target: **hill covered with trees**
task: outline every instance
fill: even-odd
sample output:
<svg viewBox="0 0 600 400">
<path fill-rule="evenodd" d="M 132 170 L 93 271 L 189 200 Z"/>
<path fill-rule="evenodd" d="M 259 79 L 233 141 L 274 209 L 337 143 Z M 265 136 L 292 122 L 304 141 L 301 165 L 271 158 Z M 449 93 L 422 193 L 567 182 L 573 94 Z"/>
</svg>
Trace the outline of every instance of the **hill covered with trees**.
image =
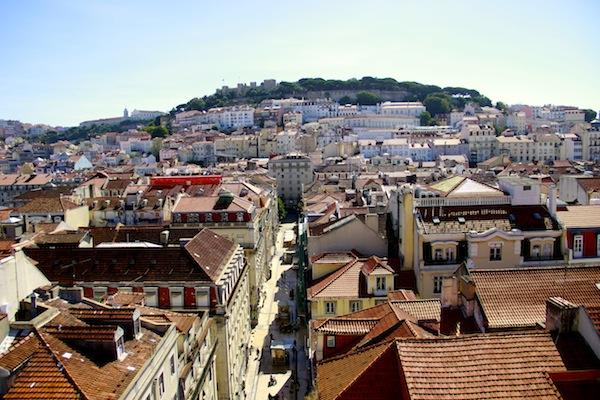
<svg viewBox="0 0 600 400">
<path fill-rule="evenodd" d="M 402 101 L 420 101 L 424 103 L 432 115 L 448 112 L 453 108 L 463 108 L 466 101 L 472 101 L 484 106 L 492 106 L 490 99 L 473 89 L 458 87 L 442 87 L 434 85 L 427 85 L 416 82 L 404 81 L 400 82 L 392 78 L 384 78 L 364 77 L 360 79 L 339 80 L 316 78 L 304 78 L 294 82 L 281 82 L 274 88 L 269 90 L 258 87 L 254 88 L 249 88 L 240 94 L 234 89 L 226 91 L 218 91 L 214 94 L 195 98 L 172 109 L 171 114 L 181 111 L 199 110 L 245 103 L 257 104 L 266 99 L 273 98 L 302 97 L 312 98 L 317 97 L 331 97 L 343 104 L 358 103 L 365 105 L 374 104 L 381 101 L 402 99 Z M 336 98 L 333 94 L 345 94 Z"/>
</svg>

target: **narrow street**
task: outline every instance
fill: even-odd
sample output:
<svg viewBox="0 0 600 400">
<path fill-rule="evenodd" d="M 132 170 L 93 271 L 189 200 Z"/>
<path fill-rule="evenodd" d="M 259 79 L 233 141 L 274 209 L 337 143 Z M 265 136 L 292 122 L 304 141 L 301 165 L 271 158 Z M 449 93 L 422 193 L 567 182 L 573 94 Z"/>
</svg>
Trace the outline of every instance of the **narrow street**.
<svg viewBox="0 0 600 400">
<path fill-rule="evenodd" d="M 282 223 L 278 232 L 276 249 L 276 253 L 272 263 L 272 276 L 265 284 L 263 289 L 265 294 L 261 301 L 257 325 L 252 332 L 251 341 L 251 355 L 248 366 L 246 384 L 249 399 L 264 400 L 270 399 L 269 395 L 281 400 L 288 399 L 303 399 L 308 387 L 308 369 L 305 349 L 306 337 L 306 330 L 304 326 L 299 329 L 286 329 L 285 324 L 281 324 L 283 333 L 280 329 L 280 324 L 277 318 L 279 312 L 289 307 L 289 319 L 290 323 L 296 322 L 296 309 L 294 296 L 290 294 L 296 292 L 297 273 L 292 264 L 282 264 L 281 257 L 285 250 L 283 244 L 284 231 L 295 229 L 295 223 Z M 287 350 L 289 357 L 288 362 L 281 365 L 273 365 L 270 349 L 271 343 Z M 293 383 L 296 370 L 299 384 Z M 257 348 L 260 354 L 257 358 Z"/>
</svg>

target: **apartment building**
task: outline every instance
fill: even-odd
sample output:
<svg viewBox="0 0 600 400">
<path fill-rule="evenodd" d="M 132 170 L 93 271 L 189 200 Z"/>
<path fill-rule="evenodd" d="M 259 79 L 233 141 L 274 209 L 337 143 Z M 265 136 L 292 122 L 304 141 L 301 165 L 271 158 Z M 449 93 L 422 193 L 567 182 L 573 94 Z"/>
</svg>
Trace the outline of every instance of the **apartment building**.
<svg viewBox="0 0 600 400">
<path fill-rule="evenodd" d="M 493 154 L 493 150 L 496 139 L 495 129 L 491 126 L 472 124 L 464 125 L 461 131 L 461 138 L 467 140 L 469 147 L 469 158 L 470 162 L 475 163 L 489 159 Z"/>
<path fill-rule="evenodd" d="M 143 294 L 146 306 L 190 312 L 208 312 L 216 325 L 216 338 L 217 342 L 215 371 L 220 400 L 239 397 L 243 391 L 246 362 L 248 358 L 248 341 L 250 333 L 250 316 L 248 267 L 244 259 L 243 249 L 234 242 L 207 229 L 203 229 L 191 239 L 184 240 L 179 247 L 145 247 L 143 251 L 131 251 L 137 244 L 117 243 L 106 247 L 63 249 L 27 248 L 25 254 L 37 262 L 38 269 L 52 282 L 65 286 L 82 287 L 84 296 L 98 300 L 121 291 Z"/>
<path fill-rule="evenodd" d="M 305 186 L 313 182 L 313 167 L 310 158 L 304 155 L 298 153 L 294 153 L 275 157 L 269 160 L 269 175 L 276 179 L 277 183 L 277 195 L 282 198 L 288 207 L 296 207 L 302 198 L 302 194 Z"/>
<path fill-rule="evenodd" d="M 559 263 L 563 260 L 562 229 L 556 218 L 555 198 L 548 208 L 541 204 L 539 182 L 515 177 L 505 177 L 499 182 L 502 190 L 462 176 L 456 176 L 425 187 L 402 191 L 403 201 L 399 208 L 402 214 L 400 234 L 404 268 L 413 270 L 416 278 L 417 288 L 421 295 L 427 297 L 441 296 L 444 277 L 450 276 L 464 262 L 468 268 L 488 269 Z"/>
<path fill-rule="evenodd" d="M 179 230 L 189 231 L 198 230 L 205 226 L 236 242 L 244 249 L 246 260 L 249 266 L 249 278 L 251 313 L 254 322 L 257 317 L 257 307 L 260 290 L 264 281 L 270 276 L 270 261 L 274 253 L 276 228 L 278 224 L 277 205 L 274 192 L 259 188 L 246 182 L 224 182 L 216 193 L 198 197 L 181 196 L 176 200 L 172 210 L 172 218 L 171 227 L 174 233 Z"/>
</svg>

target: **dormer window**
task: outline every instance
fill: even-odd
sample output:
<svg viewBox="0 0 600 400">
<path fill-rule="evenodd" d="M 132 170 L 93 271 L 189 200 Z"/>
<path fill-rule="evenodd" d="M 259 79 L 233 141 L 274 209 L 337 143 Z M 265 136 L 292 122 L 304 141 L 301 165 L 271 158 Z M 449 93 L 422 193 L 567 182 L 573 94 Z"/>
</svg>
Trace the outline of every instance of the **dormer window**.
<svg viewBox="0 0 600 400">
<path fill-rule="evenodd" d="M 124 339 L 122 335 L 117 341 L 116 345 L 117 351 L 117 359 L 121 360 L 122 359 L 126 356 L 124 344 Z"/>
<path fill-rule="evenodd" d="M 384 277 L 376 277 L 376 290 L 381 291 L 385 291 L 386 289 L 386 278 Z"/>
</svg>

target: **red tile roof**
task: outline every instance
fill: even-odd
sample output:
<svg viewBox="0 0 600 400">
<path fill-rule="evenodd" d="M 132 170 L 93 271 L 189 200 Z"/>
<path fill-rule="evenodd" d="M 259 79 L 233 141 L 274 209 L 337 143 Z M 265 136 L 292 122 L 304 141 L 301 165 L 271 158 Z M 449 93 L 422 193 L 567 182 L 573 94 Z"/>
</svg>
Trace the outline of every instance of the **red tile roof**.
<svg viewBox="0 0 600 400">
<path fill-rule="evenodd" d="M 593 306 L 600 306 L 600 290 L 596 285 L 600 280 L 600 266 L 584 267 L 523 268 L 499 270 L 475 270 L 470 272 L 470 276 L 475 285 L 475 290 L 490 329 L 518 327 L 534 327 L 545 322 L 546 316 L 546 300 L 551 297 L 558 296 L 576 305 Z"/>
<path fill-rule="evenodd" d="M 521 332 L 517 333 L 486 334 L 426 339 L 397 339 L 351 352 L 322 362 L 317 365 L 317 388 L 320 400 L 340 400 L 361 398 L 368 389 L 370 399 L 413 399 L 417 400 L 440 399 L 518 399 L 525 398 L 548 399 L 561 399 L 556 387 L 547 377 L 548 372 L 565 371 L 565 367 L 550 335 L 542 332 Z M 395 388 L 392 393 L 384 388 Z"/>
<path fill-rule="evenodd" d="M 7 400 L 42 399 L 46 400 L 57 399 L 63 400 L 72 399 L 80 399 L 83 397 L 81 392 L 78 387 L 74 384 L 60 362 L 46 347 L 40 347 L 34 352 L 25 366 L 17 375 L 13 383 L 3 398 Z"/>
<path fill-rule="evenodd" d="M 324 334 L 351 335 L 364 335 L 371 331 L 378 322 L 379 318 L 330 318 L 316 324 L 314 328 L 315 330 Z"/>
<path fill-rule="evenodd" d="M 556 387 L 546 379 L 546 372 L 565 370 L 564 365 L 549 333 L 506 333 L 430 339 L 397 340 L 395 344 L 410 397 L 415 400 L 436 399 L 501 399 L 516 398 L 561 399 Z"/>
<path fill-rule="evenodd" d="M 189 242 L 185 246 L 185 251 L 195 260 L 197 264 L 201 266 L 210 278 L 214 281 L 218 280 L 223 270 L 227 265 L 234 253 L 238 247 L 236 243 L 223 236 L 219 235 L 208 229 L 204 229 L 199 233 Z"/>
</svg>

